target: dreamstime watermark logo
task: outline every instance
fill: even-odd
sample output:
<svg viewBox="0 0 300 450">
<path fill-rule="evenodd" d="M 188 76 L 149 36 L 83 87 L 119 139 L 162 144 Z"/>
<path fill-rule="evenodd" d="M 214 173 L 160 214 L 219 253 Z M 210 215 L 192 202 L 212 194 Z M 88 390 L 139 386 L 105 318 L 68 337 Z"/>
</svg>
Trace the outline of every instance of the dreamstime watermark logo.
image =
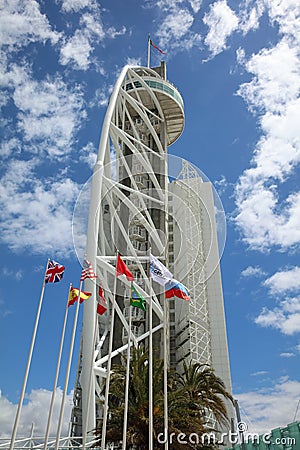
<svg viewBox="0 0 300 450">
<path fill-rule="evenodd" d="M 158 434 L 157 441 L 160 444 L 165 444 L 168 440 L 169 444 L 176 443 L 184 445 L 228 445 L 236 445 L 243 442 L 245 443 L 258 444 L 262 442 L 267 445 L 273 444 L 289 446 L 296 445 L 296 439 L 288 436 L 277 437 L 273 437 L 271 433 L 265 433 L 260 435 L 257 433 L 251 433 L 247 431 L 249 426 L 244 422 L 239 422 L 237 425 L 237 432 L 230 431 L 222 433 L 209 432 L 199 435 L 196 433 L 184 434 L 186 433 L 171 433 L 167 434 L 166 430 Z"/>
<path fill-rule="evenodd" d="M 209 179 L 196 167 L 183 159 L 172 155 L 168 155 L 168 179 L 164 172 L 164 166 L 159 155 L 150 154 L 142 157 L 146 164 L 134 162 L 133 155 L 125 156 L 98 168 L 85 185 L 79 196 L 74 210 L 72 222 L 74 247 L 79 261 L 82 261 L 86 246 L 86 236 L 98 246 L 97 254 L 108 257 L 115 255 L 115 249 L 126 252 L 127 256 L 135 257 L 149 254 L 149 243 L 155 256 L 163 258 L 168 253 L 171 233 L 168 224 L 172 223 L 172 257 L 174 265 L 181 263 L 181 279 L 185 278 L 192 270 L 196 271 L 196 279 L 203 283 L 214 273 L 225 246 L 226 224 L 224 209 L 217 193 L 211 183 L 212 191 L 206 183 Z M 114 260 L 106 260 L 114 266 Z M 107 286 L 112 293 L 113 286 Z M 137 224 L 128 227 L 128 223 Z"/>
</svg>

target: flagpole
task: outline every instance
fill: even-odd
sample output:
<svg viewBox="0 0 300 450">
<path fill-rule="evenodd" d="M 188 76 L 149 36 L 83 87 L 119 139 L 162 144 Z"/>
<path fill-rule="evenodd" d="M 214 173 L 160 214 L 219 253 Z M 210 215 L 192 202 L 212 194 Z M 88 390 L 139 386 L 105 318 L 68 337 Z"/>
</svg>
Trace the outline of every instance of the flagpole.
<svg viewBox="0 0 300 450">
<path fill-rule="evenodd" d="M 69 294 L 72 286 L 71 282 L 70 285 L 68 295 L 68 299 L 67 301 L 65 313 L 64 320 L 61 337 L 59 352 L 57 363 L 55 378 L 54 382 L 53 389 L 48 417 L 47 425 L 46 429 L 44 446 L 44 450 L 48 449 L 47 448 L 48 441 L 50 429 L 52 415 L 53 411 L 57 385 L 60 368 L 62 353 L 65 335 L 66 326 L 68 314 L 68 309 Z"/>
<path fill-rule="evenodd" d="M 132 311 L 132 307 L 130 303 L 129 305 L 129 315 L 128 336 L 127 358 L 126 369 L 126 375 L 125 396 L 124 413 L 123 434 L 122 450 L 126 450 L 127 429 L 128 409 L 129 386 L 130 368 L 130 353 L 131 333 Z"/>
<path fill-rule="evenodd" d="M 109 390 L 110 381 L 111 361 L 112 360 L 111 356 L 113 344 L 113 334 L 114 324 L 115 306 L 116 298 L 117 276 L 117 272 L 115 273 L 114 286 L 113 297 L 111 315 L 111 328 L 109 340 L 108 358 L 107 365 L 107 371 L 105 391 L 105 398 L 103 415 L 102 434 L 101 446 L 101 450 L 105 450 L 106 433 L 107 423 L 108 408 Z"/>
<path fill-rule="evenodd" d="M 90 370 L 88 387 L 88 391 L 86 409 L 86 420 L 82 422 L 84 423 L 83 438 L 82 448 L 85 449 L 87 434 L 88 432 L 87 427 L 88 423 L 89 407 L 91 395 L 92 379 L 94 364 L 94 352 L 93 350 L 90 366 Z M 98 314 L 96 313 L 94 330 L 93 343 L 93 348 L 95 351 L 96 338 L 97 334 L 98 322 Z"/>
<path fill-rule="evenodd" d="M 149 313 L 149 450 L 153 450 L 153 329 L 152 300 L 152 279 L 150 275 L 150 258 L 151 248 L 150 246 L 149 261 L 149 272 L 150 290 Z"/>
<path fill-rule="evenodd" d="M 147 58 L 147 67 L 150 68 L 150 55 L 151 51 L 150 40 L 150 34 L 148 34 L 148 43 Z"/>
<path fill-rule="evenodd" d="M 23 403 L 29 372 L 31 364 L 32 357 L 37 331 L 43 301 L 45 286 L 45 278 L 49 263 L 50 260 L 48 258 L 47 262 L 43 280 L 38 308 L 33 332 L 31 342 L 25 373 L 20 397 L 17 411 L 14 424 L 13 429 L 10 445 L 10 450 L 13 450 L 20 418 L 21 411 Z"/>
<path fill-rule="evenodd" d="M 74 319 L 70 347 L 66 374 L 65 378 L 65 382 L 59 417 L 57 432 L 54 450 L 58 450 L 61 433 L 62 424 L 66 397 L 68 386 L 70 372 L 71 364 L 73 353 L 75 338 L 76 331 L 77 327 L 78 315 L 81 295 L 82 285 L 82 281 L 80 281 L 80 285 L 79 290 L 78 297 Z"/>
<path fill-rule="evenodd" d="M 163 341 L 164 361 L 164 418 L 165 440 L 165 450 L 168 450 L 168 439 L 169 441 L 168 434 L 168 372 L 167 349 L 167 304 L 166 299 L 164 294 L 164 320 L 163 335 L 164 337 Z"/>
</svg>

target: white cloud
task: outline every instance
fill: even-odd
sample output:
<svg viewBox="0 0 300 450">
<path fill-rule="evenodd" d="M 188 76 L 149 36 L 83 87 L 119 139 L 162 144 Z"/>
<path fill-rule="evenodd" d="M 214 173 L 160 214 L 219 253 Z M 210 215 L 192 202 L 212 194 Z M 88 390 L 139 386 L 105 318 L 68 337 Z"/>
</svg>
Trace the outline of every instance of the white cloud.
<svg viewBox="0 0 300 450">
<path fill-rule="evenodd" d="M 118 30 L 114 27 L 109 27 L 106 32 L 107 37 L 114 39 L 118 36 L 124 35 L 127 31 L 126 27 L 124 26 L 119 30 Z"/>
<path fill-rule="evenodd" d="M 201 7 L 202 0 L 190 0 L 186 2 L 183 0 L 156 0 L 155 5 L 163 11 L 161 22 L 157 30 L 154 42 L 157 45 L 168 55 L 177 51 L 185 50 L 189 50 L 193 47 L 199 47 L 202 40 L 201 35 L 192 29 L 195 22 L 195 18 Z M 153 3 L 149 2 L 149 7 L 153 7 Z"/>
<path fill-rule="evenodd" d="M 248 392 L 236 395 L 240 405 L 243 421 L 247 423 L 249 432 L 265 433 L 277 427 L 283 427 L 292 421 L 292 414 L 296 409 L 300 393 L 300 382 L 285 378 L 281 378 L 272 388 L 264 388 L 260 390 Z"/>
<path fill-rule="evenodd" d="M 80 154 L 79 159 L 80 161 L 85 163 L 88 164 L 91 169 L 93 168 L 96 162 L 97 157 L 97 153 L 93 143 L 90 142 L 80 150 Z"/>
<path fill-rule="evenodd" d="M 260 277 L 266 275 L 266 273 L 258 266 L 252 267 L 254 266 L 249 266 L 241 272 L 241 276 L 244 277 Z"/>
<path fill-rule="evenodd" d="M 13 270 L 9 269 L 5 266 L 0 268 L 0 272 L 1 276 L 6 277 L 11 277 L 18 281 L 20 281 L 23 277 L 23 272 L 21 269 L 16 271 L 17 270 Z"/>
<path fill-rule="evenodd" d="M 253 77 L 250 82 L 242 84 L 238 92 L 247 103 L 250 110 L 259 117 L 261 136 L 254 149 L 254 154 L 251 168 L 244 171 L 239 179 L 235 192 L 237 209 L 236 222 L 242 233 L 244 240 L 252 249 L 264 251 L 276 246 L 284 250 L 298 245 L 300 241 L 300 192 L 292 192 L 283 196 L 280 190 L 280 185 L 293 175 L 300 161 L 300 133 L 298 123 L 298 119 L 300 112 L 300 61 L 298 55 L 298 51 L 300 39 L 300 16 L 299 3 L 294 0 L 288 0 L 275 3 L 269 2 L 264 5 L 271 21 L 279 26 L 280 31 L 283 35 L 280 41 L 273 47 L 263 49 L 251 56 L 247 63 L 245 55 L 239 60 Z"/>
<path fill-rule="evenodd" d="M 94 48 L 90 45 L 90 40 L 81 30 L 76 30 L 75 34 L 70 39 L 69 38 L 61 48 L 61 52 L 59 61 L 62 65 L 73 64 L 75 69 L 88 70 L 90 63 L 90 56 Z"/>
<path fill-rule="evenodd" d="M 96 90 L 95 95 L 95 97 L 89 104 L 90 107 L 100 106 L 102 107 L 107 106 L 109 99 L 109 97 L 114 87 L 114 85 L 108 85 L 107 87 L 106 83 L 103 83 L 102 87 Z"/>
<path fill-rule="evenodd" d="M 245 67 L 249 73 L 254 75 L 253 79 L 248 83 L 242 84 L 239 90 L 239 94 L 247 101 L 251 108 L 260 110 L 264 110 L 270 113 L 277 113 L 284 112 L 288 102 L 295 100 L 299 94 L 300 84 L 299 74 L 300 68 L 300 62 L 297 53 L 297 48 L 290 46 L 289 41 L 283 38 L 276 46 L 270 49 L 263 49 L 258 53 L 252 56 Z"/>
<path fill-rule="evenodd" d="M 0 45 L 6 46 L 7 44 L 12 51 L 14 47 L 21 47 L 27 45 L 31 42 L 45 42 L 49 39 L 54 45 L 59 39 L 59 33 L 53 31 L 46 16 L 40 12 L 40 6 L 38 2 L 34 0 L 4 0 L 0 5 Z"/>
<path fill-rule="evenodd" d="M 35 160 L 29 162 L 12 160 L 9 165 L 7 171 L 0 182 L 0 201 L 2 218 L 1 225 L 1 241 L 14 251 L 19 251 L 27 249 L 36 254 L 42 254 L 55 251 L 56 255 L 70 253 L 73 249 L 71 230 L 72 213 L 74 204 L 78 194 L 80 186 L 68 178 L 59 179 L 59 175 L 56 176 L 55 181 L 51 179 L 37 179 L 34 174 Z"/>
<path fill-rule="evenodd" d="M 94 3 L 94 1 L 92 0 L 62 0 L 62 10 L 66 12 L 77 12 L 84 8 L 89 8 L 93 7 Z"/>
<path fill-rule="evenodd" d="M 37 151 L 40 153 L 48 153 L 51 157 L 64 155 L 70 152 L 74 137 L 77 132 L 81 120 L 85 118 L 86 114 L 83 108 L 83 94 L 79 88 L 70 89 L 60 77 L 49 77 L 44 80 L 39 81 L 32 79 L 30 71 L 26 66 L 22 67 L 12 65 L 10 69 L 1 80 L 3 85 L 9 87 L 12 91 L 12 98 L 18 111 L 17 116 L 17 128 L 23 135 L 25 143 L 29 144 L 27 148 L 30 151 Z M 2 151 L 8 153 L 14 144 L 18 149 L 19 144 L 15 137 L 2 144 Z"/>
<path fill-rule="evenodd" d="M 12 138 L 7 141 L 1 142 L 0 147 L 0 155 L 2 158 L 9 157 L 13 154 L 15 155 L 21 152 L 21 142 L 16 138 Z"/>
<path fill-rule="evenodd" d="M 236 15 L 227 4 L 226 0 L 222 0 L 211 4 L 209 12 L 204 15 L 203 22 L 208 26 L 209 30 L 204 41 L 208 47 L 213 57 L 215 56 L 226 48 L 226 43 L 227 39 L 232 33 L 232 32 L 238 28 L 239 19 Z"/>
<path fill-rule="evenodd" d="M 48 414 L 52 392 L 44 389 L 31 390 L 27 403 L 23 405 L 20 418 L 17 437 L 29 437 L 32 424 L 34 424 L 34 436 L 44 436 L 48 418 Z M 0 438 L 10 438 L 17 408 L 17 405 L 10 402 L 7 398 L 2 395 L 0 390 Z M 57 387 L 50 431 L 50 436 L 56 436 L 56 431 L 59 415 L 62 396 L 62 390 Z M 69 423 L 71 418 L 72 400 L 73 395 L 72 393 L 67 396 L 64 413 L 62 431 L 62 436 L 67 436 Z"/>
<path fill-rule="evenodd" d="M 256 7 L 253 7 L 250 11 L 242 15 L 241 20 L 239 25 L 239 29 L 242 30 L 243 34 L 246 35 L 250 30 L 254 30 L 258 28 L 259 26 L 259 21 L 260 15 Z"/>
<path fill-rule="evenodd" d="M 264 327 L 270 327 L 278 330 L 282 333 L 286 335 L 292 335 L 300 332 L 300 297 L 293 298 L 289 298 L 283 301 L 277 306 L 275 308 L 271 309 L 264 307 L 261 312 L 255 320 L 255 323 Z"/>
<path fill-rule="evenodd" d="M 194 21 L 193 15 L 186 9 L 174 8 L 167 14 L 157 32 L 160 39 L 160 45 L 162 47 L 163 51 L 173 39 L 177 40 L 183 37 L 190 29 Z"/>
<path fill-rule="evenodd" d="M 300 31 L 300 20 L 299 22 L 300 15 L 299 4 L 298 0 L 282 0 L 275 2 L 266 2 L 268 9 L 270 19 L 274 24 L 275 22 L 278 24 L 280 32 L 289 36 L 290 39 L 295 42 L 295 44 L 299 43 Z"/>
<path fill-rule="evenodd" d="M 191 6 L 194 13 L 197 13 L 200 9 L 202 4 L 202 0 L 189 0 L 189 2 Z"/>
<path fill-rule="evenodd" d="M 268 371 L 262 370 L 263 371 L 259 371 L 249 374 L 252 376 L 258 376 L 265 375 L 269 373 Z"/>
<path fill-rule="evenodd" d="M 100 16 L 99 14 L 95 15 L 95 14 L 86 13 L 81 17 L 80 22 L 80 23 L 85 29 L 86 34 L 90 36 L 94 35 L 101 41 L 105 36 L 105 34 Z"/>
<path fill-rule="evenodd" d="M 300 291 L 300 267 L 292 267 L 294 268 L 284 271 L 280 271 L 276 273 L 266 280 L 265 279 L 264 285 L 268 287 L 272 294 L 278 294 L 286 292 L 291 292 Z"/>
<path fill-rule="evenodd" d="M 284 352 L 280 353 L 280 356 L 286 358 L 290 358 L 295 356 L 295 354 L 290 352 Z"/>
<path fill-rule="evenodd" d="M 59 60 L 62 65 L 72 64 L 72 69 L 83 70 L 87 70 L 93 62 L 97 67 L 97 62 L 92 59 L 91 57 L 94 50 L 94 45 L 102 41 L 106 38 L 114 39 L 118 36 L 125 34 L 127 30 L 124 25 L 119 31 L 114 27 L 110 27 L 106 30 L 104 29 L 99 8 L 96 3 L 87 4 L 79 2 L 76 7 L 81 9 L 82 7 L 89 6 L 89 10 L 82 15 L 80 19 L 80 26 L 71 37 L 65 39 L 60 51 L 60 58 Z M 65 10 L 72 6 L 66 1 L 63 6 Z"/>
<path fill-rule="evenodd" d="M 128 57 L 126 63 L 127 64 L 131 66 L 138 66 L 142 65 L 141 60 L 141 58 L 134 58 Z"/>
</svg>

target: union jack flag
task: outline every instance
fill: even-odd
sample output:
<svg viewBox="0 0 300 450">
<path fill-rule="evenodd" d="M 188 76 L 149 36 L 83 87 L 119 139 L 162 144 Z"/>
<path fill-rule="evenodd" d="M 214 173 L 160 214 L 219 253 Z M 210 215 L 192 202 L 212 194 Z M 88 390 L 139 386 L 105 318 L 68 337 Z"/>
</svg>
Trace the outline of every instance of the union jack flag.
<svg viewBox="0 0 300 450">
<path fill-rule="evenodd" d="M 45 276 L 45 283 L 54 283 L 58 282 L 62 279 L 65 268 L 64 266 L 53 260 L 49 260 Z"/>
<path fill-rule="evenodd" d="M 89 261 L 85 259 L 83 265 L 80 281 L 83 281 L 88 278 L 90 279 L 94 279 L 98 277 L 97 276 L 95 272 L 93 270 L 92 265 Z"/>
</svg>

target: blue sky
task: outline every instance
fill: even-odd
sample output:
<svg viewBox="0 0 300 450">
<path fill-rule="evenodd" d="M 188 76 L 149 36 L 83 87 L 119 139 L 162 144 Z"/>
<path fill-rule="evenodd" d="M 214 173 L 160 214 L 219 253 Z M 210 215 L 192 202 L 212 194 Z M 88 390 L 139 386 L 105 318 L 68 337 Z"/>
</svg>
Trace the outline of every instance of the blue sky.
<svg viewBox="0 0 300 450">
<path fill-rule="evenodd" d="M 298 0 L 249 0 L 245 1 L 173 0 L 125 1 L 69 0 L 44 1 L 6 0 L 0 5 L 1 75 L 1 135 L 0 152 L 2 159 L 0 189 L 1 216 L 0 347 L 2 366 L 0 381 L 0 436 L 10 433 L 23 377 L 47 257 L 57 260 L 67 267 L 62 283 L 47 286 L 21 423 L 20 433 L 28 434 L 32 420 L 42 435 L 46 419 L 37 412 L 46 407 L 52 387 L 61 329 L 69 283 L 78 284 L 80 268 L 72 242 L 72 215 L 77 197 L 91 173 L 108 98 L 119 71 L 126 63 L 146 65 L 147 57 L 147 34 L 166 54 L 168 77 L 178 88 L 184 98 L 186 121 L 183 136 L 168 150 L 173 154 L 187 159 L 200 168 L 214 184 L 221 198 L 227 219 L 227 240 L 221 262 L 234 396 L 239 399 L 243 418 L 253 430 L 265 431 L 292 421 L 300 395 L 299 358 L 300 352 L 300 267 L 299 262 L 300 216 L 299 172 L 300 148 L 299 114 L 300 110 L 300 8 Z M 153 66 L 160 63 L 160 53 L 152 49 L 151 60 Z M 77 363 L 75 355 L 70 383 L 72 388 Z M 68 331 L 70 335 L 74 311 L 70 311 Z M 58 386 L 63 387 L 64 375 L 62 371 Z M 67 352 L 66 347 L 63 365 L 65 369 Z"/>
</svg>

